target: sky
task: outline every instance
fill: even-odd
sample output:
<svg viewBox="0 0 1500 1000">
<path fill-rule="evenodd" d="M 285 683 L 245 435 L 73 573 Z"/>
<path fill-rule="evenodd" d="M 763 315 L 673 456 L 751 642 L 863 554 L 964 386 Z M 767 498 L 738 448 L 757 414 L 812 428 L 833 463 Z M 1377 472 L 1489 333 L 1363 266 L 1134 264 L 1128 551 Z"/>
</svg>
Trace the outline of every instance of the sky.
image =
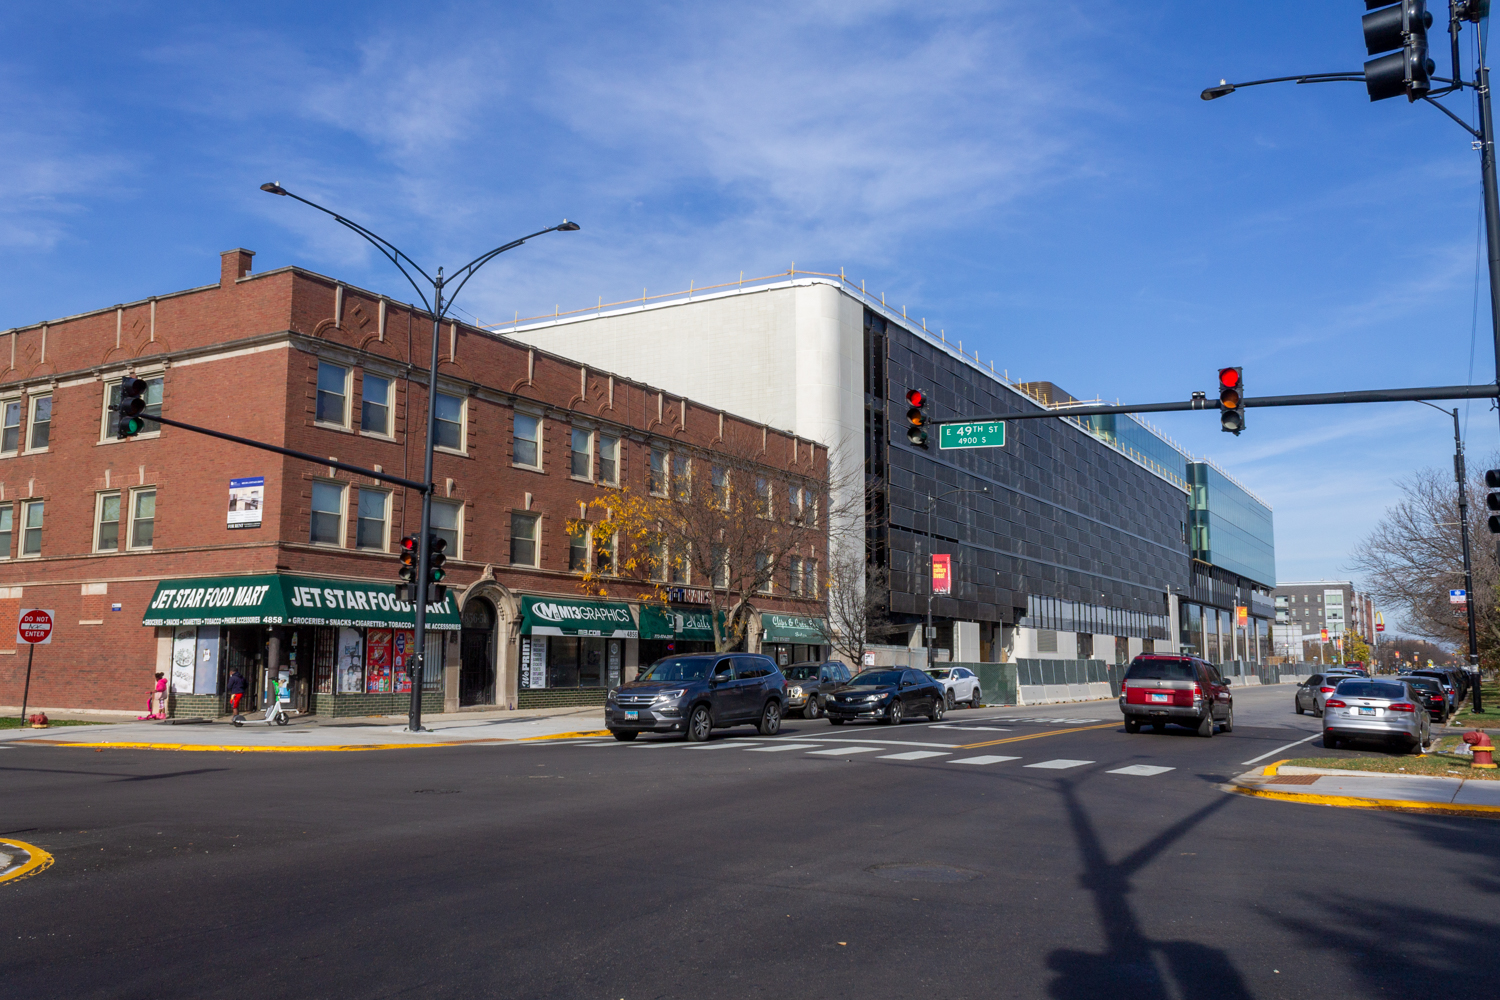
<svg viewBox="0 0 1500 1000">
<path fill-rule="evenodd" d="M 1482 264 L 1479 161 L 1467 134 L 1433 108 L 1399 99 L 1370 103 L 1361 84 L 1258 86 L 1206 104 L 1197 95 L 1207 84 L 1362 67 L 1361 3 L 1260 0 L 1053 3 L 869 0 L 524 4 L 292 3 L 165 5 L 107 1 L 6 6 L 0 14 L 0 330 L 218 280 L 218 252 L 240 245 L 256 251 L 256 271 L 295 264 L 405 299 L 405 280 L 363 242 L 317 212 L 257 189 L 272 180 L 367 225 L 431 268 L 458 266 L 489 248 L 568 217 L 584 227 L 507 252 L 463 289 L 457 315 L 485 323 L 787 270 L 840 271 L 1020 380 L 1051 380 L 1078 397 L 1160 402 L 1214 389 L 1217 368 L 1242 364 L 1248 396 L 1494 381 L 1495 360 Z M 1209 456 L 1274 507 L 1280 580 L 1349 579 L 1351 555 L 1415 468 L 1451 466 L 1451 421 L 1419 403 L 1252 410 L 1241 437 L 1221 433 L 1213 413 L 1159 414 L 1152 422 L 1195 454 Z M 1498 420 L 1489 402 L 1461 404 L 1473 463 L 1500 455 Z M 1441 75 L 1447 76 L 1446 34 L 1433 34 Z M 1473 120 L 1467 92 L 1449 106 Z"/>
</svg>

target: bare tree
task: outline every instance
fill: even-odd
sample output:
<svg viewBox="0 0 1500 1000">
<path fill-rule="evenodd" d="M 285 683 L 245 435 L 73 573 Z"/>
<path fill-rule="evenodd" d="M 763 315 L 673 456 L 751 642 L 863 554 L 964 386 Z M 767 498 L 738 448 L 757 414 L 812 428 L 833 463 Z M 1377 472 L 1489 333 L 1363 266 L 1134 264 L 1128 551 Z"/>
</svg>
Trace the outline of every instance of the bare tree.
<svg viewBox="0 0 1500 1000">
<path fill-rule="evenodd" d="M 861 551 L 851 546 L 842 549 L 831 556 L 827 598 L 828 626 L 826 641 L 857 670 L 862 665 L 865 648 L 888 625 L 887 606 L 889 583 L 886 573 L 868 562 Z"/>
</svg>

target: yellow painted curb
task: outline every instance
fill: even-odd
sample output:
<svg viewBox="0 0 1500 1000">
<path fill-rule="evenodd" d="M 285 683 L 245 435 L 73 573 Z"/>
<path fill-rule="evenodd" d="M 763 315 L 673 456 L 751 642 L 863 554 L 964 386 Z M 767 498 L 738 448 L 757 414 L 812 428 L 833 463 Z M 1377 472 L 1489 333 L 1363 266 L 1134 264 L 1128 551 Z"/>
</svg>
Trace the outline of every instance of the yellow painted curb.
<svg viewBox="0 0 1500 1000">
<path fill-rule="evenodd" d="M 1431 812 L 1469 815 L 1500 816 L 1500 806 L 1453 803 L 1435 803 L 1406 800 L 1393 800 L 1275 791 L 1235 785 L 1234 791 L 1241 794 L 1269 799 L 1348 808 L 1355 808 Z"/>
<path fill-rule="evenodd" d="M 1118 721 L 1099 725 L 1076 727 L 1012 737 L 958 746 L 957 749 L 971 749 L 987 747 L 1075 732 L 1108 728 L 1119 728 L 1123 723 Z"/>
<path fill-rule="evenodd" d="M 513 743 L 547 740 L 609 736 L 609 730 L 545 735 L 508 740 L 494 737 L 488 738 L 393 744 L 270 747 L 254 746 L 134 742 L 81 742 L 58 740 L 34 740 L 16 741 L 34 745 L 98 749 L 132 749 L 240 753 L 289 753 L 350 752 L 462 746 L 486 743 Z"/>
<path fill-rule="evenodd" d="M 21 879 L 39 873 L 54 864 L 54 858 L 46 851 L 27 843 L 15 840 L 3 839 L 0 843 L 17 847 L 28 852 L 30 860 L 19 868 L 6 874 L 0 876 L 0 883 Z"/>
<path fill-rule="evenodd" d="M 1289 762 L 1292 758 L 1282 759 L 1264 767 L 1262 774 L 1265 776 L 1276 776 L 1280 766 Z"/>
<path fill-rule="evenodd" d="M 573 732 L 520 738 L 517 742 L 523 742 L 554 739 L 601 737 L 610 736 L 611 732 L 607 729 L 601 731 L 579 732 Z"/>
</svg>

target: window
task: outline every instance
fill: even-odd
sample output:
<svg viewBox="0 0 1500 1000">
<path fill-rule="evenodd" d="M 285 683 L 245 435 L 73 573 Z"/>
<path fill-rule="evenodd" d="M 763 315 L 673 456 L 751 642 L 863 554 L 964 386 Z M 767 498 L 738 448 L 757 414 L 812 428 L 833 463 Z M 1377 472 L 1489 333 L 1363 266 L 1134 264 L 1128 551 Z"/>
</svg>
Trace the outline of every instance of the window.
<svg viewBox="0 0 1500 1000">
<path fill-rule="evenodd" d="M 541 468 L 539 443 L 540 421 L 538 417 L 517 413 L 513 420 L 513 464 L 534 468 Z"/>
<path fill-rule="evenodd" d="M 11 555 L 11 544 L 13 529 L 14 508 L 13 504 L 5 504 L 0 510 L 0 559 L 8 559 Z"/>
<path fill-rule="evenodd" d="M 802 558 L 793 555 L 789 560 L 789 591 L 792 596 L 802 596 Z"/>
<path fill-rule="evenodd" d="M 723 589 L 727 589 L 729 585 L 730 570 L 727 551 L 722 546 L 713 546 L 710 553 L 713 572 L 712 586 Z"/>
<path fill-rule="evenodd" d="M 156 497 L 156 489 L 144 489 L 131 492 L 129 549 L 149 549 L 153 546 Z"/>
<path fill-rule="evenodd" d="M 41 548 L 44 511 L 44 501 L 31 501 L 23 504 L 23 532 L 20 556 L 39 556 Z"/>
<path fill-rule="evenodd" d="M 668 567 L 669 555 L 667 543 L 663 540 L 657 539 L 650 542 L 649 555 L 649 579 L 656 582 L 666 582 L 668 578 Z"/>
<path fill-rule="evenodd" d="M 722 466 L 714 465 L 711 470 L 711 482 L 715 505 L 722 510 L 728 510 L 730 499 L 730 481 L 727 469 Z"/>
<path fill-rule="evenodd" d="M 537 540 L 538 516 L 513 512 L 511 516 L 511 543 L 510 560 L 512 565 L 529 566 L 539 566 Z"/>
<path fill-rule="evenodd" d="M 19 449 L 23 401 L 18 399 L 5 401 L 3 409 L 3 431 L 0 431 L 0 453 L 15 454 Z"/>
<path fill-rule="evenodd" d="M 755 554 L 756 588 L 759 593 L 771 593 L 773 589 L 772 575 L 773 571 L 773 565 L 770 557 L 767 553 L 759 552 Z"/>
<path fill-rule="evenodd" d="M 356 547 L 360 549 L 379 551 L 387 551 L 387 514 L 389 503 L 389 493 L 379 490 L 360 488 L 358 492 L 358 507 L 356 531 Z"/>
<path fill-rule="evenodd" d="M 616 570 L 615 559 L 616 537 L 594 540 L 594 563 L 596 572 L 603 575 L 615 575 Z"/>
<path fill-rule="evenodd" d="M 446 539 L 446 558 L 457 560 L 462 558 L 461 541 L 461 514 L 463 506 L 461 502 L 434 499 L 431 503 L 430 522 L 431 533 Z"/>
<path fill-rule="evenodd" d="M 582 524 L 570 529 L 569 536 L 569 572 L 587 572 L 589 565 L 589 528 L 587 524 Z"/>
<path fill-rule="evenodd" d="M 460 452 L 464 451 L 464 418 L 465 402 L 463 398 L 439 392 L 436 398 L 435 447 Z"/>
<path fill-rule="evenodd" d="M 576 478 L 592 480 L 592 435 L 590 431 L 574 428 L 571 432 L 571 454 L 570 475 Z"/>
<path fill-rule="evenodd" d="M 27 448 L 31 451 L 46 449 L 49 441 L 52 410 L 52 396 L 49 394 L 30 397 L 31 415 L 29 438 Z"/>
<path fill-rule="evenodd" d="M 391 436 L 392 431 L 390 426 L 392 385 L 392 380 L 365 372 L 362 378 L 361 431 L 384 436 Z"/>
<path fill-rule="evenodd" d="M 680 585 L 688 585 L 690 581 L 690 562 L 688 544 L 684 543 L 673 552 L 669 565 L 670 569 L 670 583 Z"/>
<path fill-rule="evenodd" d="M 652 494 L 664 496 L 669 493 L 669 456 L 667 452 L 653 448 L 650 453 L 650 490 Z"/>
<path fill-rule="evenodd" d="M 318 369 L 315 415 L 315 422 L 348 427 L 348 386 L 350 369 L 324 362 L 320 362 Z"/>
<path fill-rule="evenodd" d="M 759 477 L 756 483 L 756 499 L 758 516 L 769 518 L 773 515 L 773 486 L 765 477 Z"/>
<path fill-rule="evenodd" d="M 818 598 L 820 594 L 818 580 L 818 572 L 819 568 L 817 559 L 805 559 L 803 565 L 803 597 Z"/>
<path fill-rule="evenodd" d="M 95 551 L 115 551 L 119 549 L 120 492 L 99 494 L 96 503 L 96 524 Z"/>
<path fill-rule="evenodd" d="M 341 484 L 324 482 L 313 482 L 312 489 L 310 539 L 315 544 L 342 546 L 343 542 L 343 528 L 345 487 Z"/>
<path fill-rule="evenodd" d="M 677 500 L 684 501 L 690 498 L 691 488 L 691 460 L 686 456 L 672 455 L 672 477 L 673 495 Z"/>
<path fill-rule="evenodd" d="M 801 487 L 795 484 L 788 487 L 788 516 L 794 522 L 800 523 L 803 511 L 803 491 Z"/>
<path fill-rule="evenodd" d="M 101 440 L 116 439 L 118 424 L 118 415 L 113 408 L 118 406 L 121 398 L 121 383 L 116 381 L 109 384 L 105 396 L 105 408 L 102 419 Z M 144 378 L 147 388 L 143 396 L 146 404 L 143 414 L 160 417 L 162 410 L 163 388 L 163 377 Z M 140 436 L 159 435 L 161 425 L 148 421 Z"/>
<path fill-rule="evenodd" d="M 619 438 L 601 435 L 598 440 L 600 462 L 599 474 L 602 482 L 609 485 L 619 485 Z"/>
</svg>

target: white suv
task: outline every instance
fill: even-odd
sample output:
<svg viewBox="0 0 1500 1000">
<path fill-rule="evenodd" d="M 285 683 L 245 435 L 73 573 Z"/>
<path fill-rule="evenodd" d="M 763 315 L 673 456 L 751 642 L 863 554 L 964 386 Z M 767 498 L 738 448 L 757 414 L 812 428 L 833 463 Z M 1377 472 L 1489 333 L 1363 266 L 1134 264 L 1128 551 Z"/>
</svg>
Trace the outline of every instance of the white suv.
<svg viewBox="0 0 1500 1000">
<path fill-rule="evenodd" d="M 983 705 L 982 692 L 979 678 L 972 670 L 961 666 L 948 667 L 936 666 L 925 672 L 945 687 L 946 693 L 946 707 L 952 709 L 956 702 L 966 702 L 971 708 L 978 708 Z"/>
</svg>

